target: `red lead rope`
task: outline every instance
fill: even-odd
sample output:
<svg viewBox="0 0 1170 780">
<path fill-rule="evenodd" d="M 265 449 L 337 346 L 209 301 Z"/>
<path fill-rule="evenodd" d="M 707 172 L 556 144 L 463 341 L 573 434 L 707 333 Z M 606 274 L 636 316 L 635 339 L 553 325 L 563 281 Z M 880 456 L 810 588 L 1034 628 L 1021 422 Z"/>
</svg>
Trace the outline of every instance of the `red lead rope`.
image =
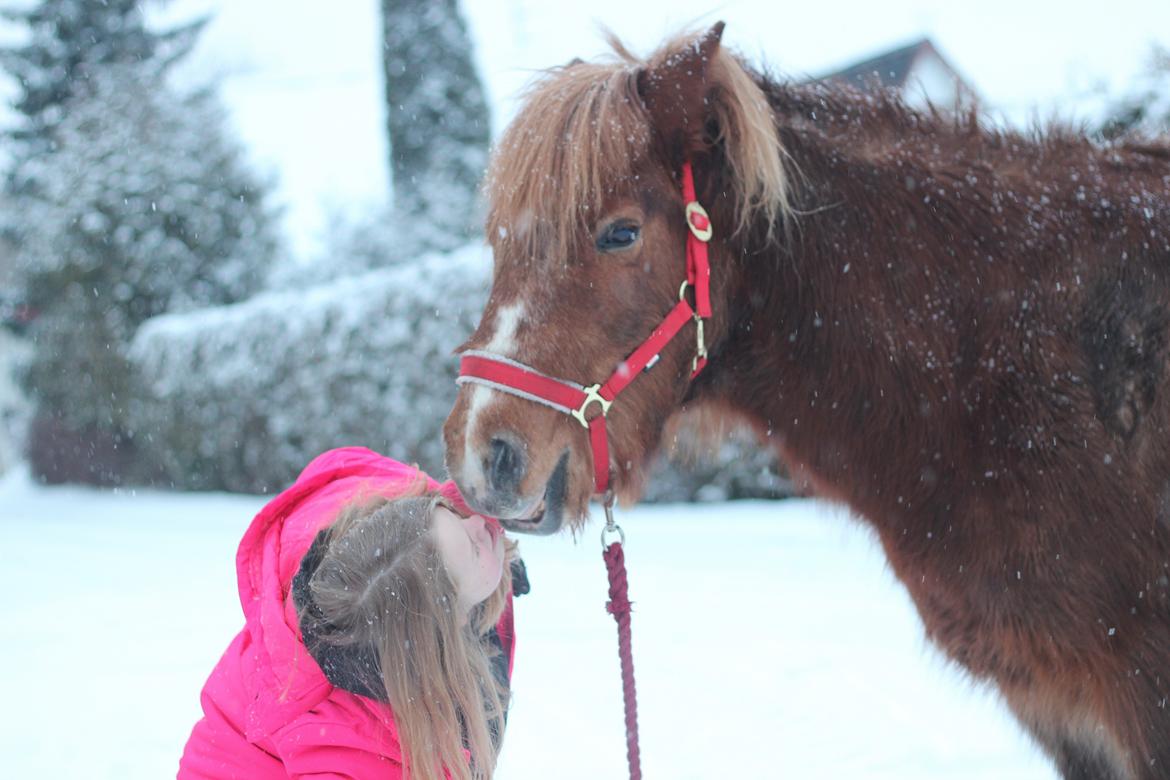
<svg viewBox="0 0 1170 780">
<path fill-rule="evenodd" d="M 642 780 L 637 718 L 636 692 L 633 663 L 630 618 L 632 609 L 628 594 L 628 584 L 623 547 L 624 535 L 612 519 L 612 493 L 607 499 L 606 508 L 607 524 L 602 534 L 604 559 L 609 579 L 609 600 L 606 607 L 617 623 L 622 684 L 623 688 L 628 768 L 631 780 Z M 613 531 L 619 533 L 619 540 L 605 546 L 604 542 L 606 533 Z"/>
</svg>

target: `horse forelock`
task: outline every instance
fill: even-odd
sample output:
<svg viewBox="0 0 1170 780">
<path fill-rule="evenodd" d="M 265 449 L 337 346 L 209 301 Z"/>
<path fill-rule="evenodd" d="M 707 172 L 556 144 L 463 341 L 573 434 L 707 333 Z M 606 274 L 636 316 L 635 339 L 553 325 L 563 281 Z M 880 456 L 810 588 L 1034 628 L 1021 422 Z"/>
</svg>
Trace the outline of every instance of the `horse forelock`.
<svg viewBox="0 0 1170 780">
<path fill-rule="evenodd" d="M 522 107 L 503 135 L 494 152 L 484 186 L 489 208 L 487 230 L 491 239 L 529 261 L 570 261 L 600 217 L 605 197 L 630 191 L 638 185 L 633 175 L 654 160 L 655 127 L 638 90 L 638 74 L 669 62 L 695 44 L 696 36 L 686 35 L 673 39 L 645 60 L 636 58 L 612 35 L 613 56 L 601 62 L 576 62 L 544 72 L 525 93 Z M 765 221 L 769 231 L 789 213 L 789 177 L 771 109 L 761 88 L 734 55 L 720 48 L 707 68 L 708 106 L 716 136 L 704 140 L 720 146 L 727 169 L 723 178 L 734 201 L 734 230 L 744 230 L 757 219 Z"/>
<path fill-rule="evenodd" d="M 522 109 L 505 132 L 494 153 L 485 184 L 489 208 L 487 231 L 494 242 L 516 249 L 525 259 L 571 259 L 575 243 L 593 227 L 605 196 L 629 185 L 622 180 L 643 163 L 650 148 L 651 125 L 637 95 L 635 67 L 614 61 L 610 63 L 579 63 L 549 71 L 528 90 Z"/>
</svg>

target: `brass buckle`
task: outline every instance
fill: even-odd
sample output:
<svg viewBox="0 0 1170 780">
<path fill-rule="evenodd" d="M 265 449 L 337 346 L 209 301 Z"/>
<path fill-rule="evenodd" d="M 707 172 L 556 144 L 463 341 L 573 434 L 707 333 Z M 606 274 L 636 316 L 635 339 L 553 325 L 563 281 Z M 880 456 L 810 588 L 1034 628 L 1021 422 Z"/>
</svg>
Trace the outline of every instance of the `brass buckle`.
<svg viewBox="0 0 1170 780">
<path fill-rule="evenodd" d="M 692 373 L 698 370 L 698 364 L 700 360 L 705 360 L 709 357 L 705 342 L 705 328 L 704 319 L 696 313 L 692 315 L 696 325 L 696 353 L 692 361 Z M 687 290 L 691 285 L 689 281 L 683 281 L 679 290 L 679 297 L 680 301 L 687 302 L 686 296 Z"/>
<path fill-rule="evenodd" d="M 704 320 L 696 314 L 694 317 L 696 324 L 696 337 L 697 341 L 696 354 L 692 361 L 692 374 L 698 370 L 699 360 L 707 360 L 708 354 L 705 342 L 705 335 Z"/>
<path fill-rule="evenodd" d="M 589 427 L 589 422 L 585 416 L 585 412 L 591 403 L 596 402 L 600 405 L 602 417 L 606 415 L 613 402 L 607 400 L 599 394 L 600 384 L 595 384 L 583 389 L 586 397 L 579 409 L 569 411 L 574 418 L 576 418 L 587 430 Z"/>
<path fill-rule="evenodd" d="M 689 228 L 696 238 L 703 242 L 707 242 L 711 239 L 713 232 L 711 220 L 709 215 L 703 207 L 696 201 L 692 201 L 686 204 L 685 211 L 686 222 Z M 696 226 L 693 221 L 693 215 L 700 214 L 706 222 L 707 227 L 702 229 Z"/>
</svg>

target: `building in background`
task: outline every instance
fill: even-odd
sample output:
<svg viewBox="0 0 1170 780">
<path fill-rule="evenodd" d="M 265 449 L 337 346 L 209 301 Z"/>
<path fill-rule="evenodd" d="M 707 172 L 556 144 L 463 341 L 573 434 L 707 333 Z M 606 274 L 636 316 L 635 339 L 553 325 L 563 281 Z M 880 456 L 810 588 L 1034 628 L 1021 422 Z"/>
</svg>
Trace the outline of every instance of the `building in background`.
<svg viewBox="0 0 1170 780">
<path fill-rule="evenodd" d="M 880 87 L 895 89 L 911 108 L 923 109 L 929 104 L 946 111 L 955 112 L 978 109 L 980 102 L 976 91 L 939 52 L 929 39 L 924 38 L 911 44 L 882 53 L 820 77 L 820 80 L 850 84 L 864 90 Z"/>
</svg>

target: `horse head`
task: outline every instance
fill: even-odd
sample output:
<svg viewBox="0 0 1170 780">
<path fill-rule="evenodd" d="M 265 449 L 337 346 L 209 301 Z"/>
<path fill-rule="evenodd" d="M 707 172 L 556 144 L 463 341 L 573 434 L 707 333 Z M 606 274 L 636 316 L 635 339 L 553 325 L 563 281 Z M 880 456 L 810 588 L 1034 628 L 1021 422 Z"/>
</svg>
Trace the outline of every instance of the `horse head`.
<svg viewBox="0 0 1170 780">
<path fill-rule="evenodd" d="M 489 299 L 477 329 L 462 347 L 466 369 L 468 354 L 577 386 L 577 400 L 558 404 L 529 391 L 512 392 L 486 375 L 462 385 L 444 429 L 448 469 L 471 505 L 501 518 L 511 530 L 547 533 L 585 521 L 589 500 L 608 475 L 624 503 L 638 496 L 648 461 L 659 445 L 665 423 L 696 389 L 691 379 L 703 349 L 711 348 L 713 366 L 699 381 L 714 380 L 716 347 L 727 335 L 736 256 L 744 250 L 732 238 L 778 225 L 787 199 L 783 156 L 765 95 L 737 59 L 721 47 L 722 23 L 704 33 L 675 40 L 643 62 L 612 40 L 616 57 L 601 63 L 574 62 L 546 73 L 535 83 L 495 150 L 487 178 L 487 236 L 494 250 L 494 277 Z M 687 284 L 688 236 L 709 218 L 715 234 L 706 245 L 711 270 L 709 293 Z M 630 357 L 679 309 L 699 311 L 697 292 L 710 298 L 709 316 L 676 317 L 677 335 L 636 366 Z M 693 169 L 694 195 L 708 211 L 693 217 L 684 197 L 683 170 Z M 587 428 L 604 413 L 603 461 L 594 467 L 600 445 Z M 620 397 L 605 399 L 608 378 L 624 386 Z"/>
</svg>

